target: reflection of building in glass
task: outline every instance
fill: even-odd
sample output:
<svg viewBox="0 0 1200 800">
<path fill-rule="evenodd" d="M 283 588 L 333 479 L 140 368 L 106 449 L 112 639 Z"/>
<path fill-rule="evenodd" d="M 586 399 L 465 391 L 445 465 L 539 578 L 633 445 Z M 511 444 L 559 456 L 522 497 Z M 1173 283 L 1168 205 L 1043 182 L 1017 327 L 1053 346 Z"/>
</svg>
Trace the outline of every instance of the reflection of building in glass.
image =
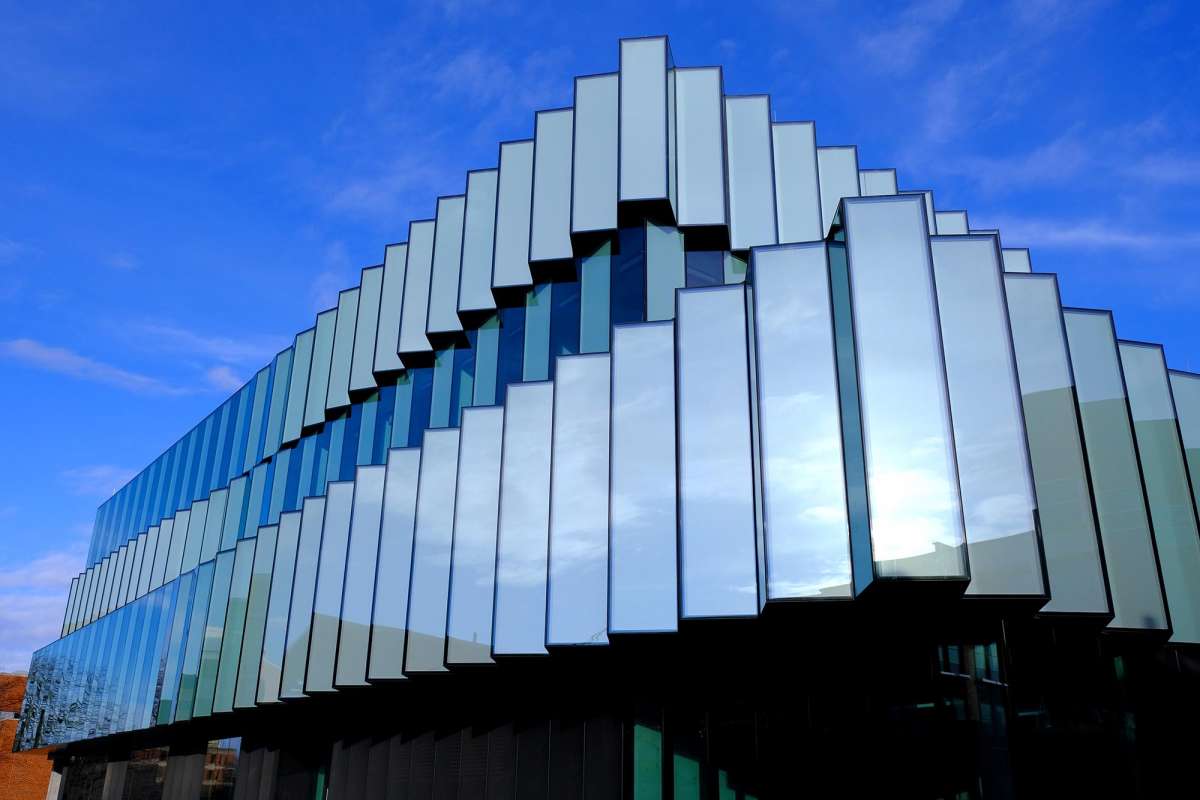
<svg viewBox="0 0 1200 800">
<path fill-rule="evenodd" d="M 1200 548 L 1193 476 L 1200 463 L 1200 376 L 1168 370 L 1161 347 L 1117 340 L 1110 313 L 1061 307 L 1055 275 L 1032 272 L 1028 251 L 1001 247 L 999 232 L 971 229 L 965 212 L 936 210 L 932 191 L 899 189 L 895 170 L 860 169 L 856 148 L 817 146 L 813 123 L 774 121 L 767 96 L 724 96 L 720 69 L 677 67 L 664 37 L 621 41 L 619 71 L 576 79 L 574 107 L 537 113 L 531 139 L 501 144 L 496 168 L 469 172 L 465 194 L 439 198 L 436 219 L 411 222 L 405 237 L 254 377 L 99 509 L 87 569 L 72 582 L 61 637 L 35 654 L 18 747 L 52 746 L 65 797 L 411 797 L 630 798 L 1160 796 L 1188 785 L 1200 636 Z"/>
</svg>

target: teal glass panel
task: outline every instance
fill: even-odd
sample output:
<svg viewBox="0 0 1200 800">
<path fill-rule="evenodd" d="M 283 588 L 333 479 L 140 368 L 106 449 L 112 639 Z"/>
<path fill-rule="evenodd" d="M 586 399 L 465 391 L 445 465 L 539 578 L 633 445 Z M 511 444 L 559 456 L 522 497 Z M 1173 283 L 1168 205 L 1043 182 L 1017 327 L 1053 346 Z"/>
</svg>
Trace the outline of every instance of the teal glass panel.
<svg viewBox="0 0 1200 800">
<path fill-rule="evenodd" d="M 495 169 L 468 171 L 459 284 L 457 288 L 457 310 L 463 312 L 493 310 L 496 305 L 491 289 L 491 279 L 499 171 Z"/>
<path fill-rule="evenodd" d="M 239 540 L 236 545 L 228 600 L 225 617 L 212 707 L 213 713 L 233 711 L 238 668 L 245 628 L 247 603 L 249 596 L 255 550 L 255 538 Z"/>
<path fill-rule="evenodd" d="M 137 595 L 141 596 L 150 591 L 160 529 L 157 525 L 147 530 L 141 569 L 138 581 Z"/>
<path fill-rule="evenodd" d="M 291 598 L 293 590 L 301 523 L 301 512 L 290 512 L 280 515 L 275 560 L 272 572 L 264 631 L 256 701 L 261 704 L 279 702 L 279 696 Z"/>
<path fill-rule="evenodd" d="M 213 581 L 208 605 L 196 683 L 195 699 L 192 714 L 193 718 L 207 716 L 212 713 L 224 628 L 229 602 L 235 555 L 234 551 L 223 551 L 217 555 L 214 561 Z"/>
<path fill-rule="evenodd" d="M 1200 506 L 1200 375 L 1189 372 L 1171 370 L 1169 376 L 1178 418 L 1183 449 L 1192 487 L 1194 501 Z"/>
<path fill-rule="evenodd" d="M 208 506 L 199 557 L 200 563 L 214 559 L 220 546 L 222 527 L 224 523 L 227 503 L 229 496 L 229 489 L 221 489 L 211 493 L 208 500 Z"/>
<path fill-rule="evenodd" d="M 1049 581 L 1050 599 L 1042 613 L 1112 614 L 1083 446 L 1074 385 L 1056 281 L 1053 276 L 1005 275 L 1005 286 L 1022 398 L 1023 410 Z"/>
<path fill-rule="evenodd" d="M 326 408 L 330 410 L 346 407 L 350 404 L 349 388 L 360 292 L 358 288 L 340 291 L 338 298 L 337 314 L 326 404 Z"/>
<path fill-rule="evenodd" d="M 580 282 L 580 353 L 608 352 L 610 345 L 612 241 L 607 239 L 596 246 L 595 250 L 579 260 Z M 674 312 L 674 299 L 672 294 L 671 308 Z"/>
<path fill-rule="evenodd" d="M 574 152 L 572 168 L 573 191 L 571 196 L 572 232 L 585 232 L 616 229 L 617 224 L 618 124 L 618 75 L 610 73 L 575 78 L 575 100 Z"/>
<path fill-rule="evenodd" d="M 328 484 L 323 535 L 314 600 L 307 669 L 303 691 L 310 693 L 333 691 L 334 672 L 341 602 L 342 597 L 354 486 L 351 481 L 339 481 Z"/>
<path fill-rule="evenodd" d="M 1165 631 L 1171 628 L 1162 589 L 1129 410 L 1111 317 L 1107 312 L 1064 310 L 1067 335 L 1076 384 L 1078 401 L 1115 616 L 1108 626 L 1115 629 Z"/>
<path fill-rule="evenodd" d="M 368 673 L 370 679 L 403 679 L 403 665 L 418 478 L 421 458 L 421 449 L 391 449 L 388 454 L 374 589 L 375 602 L 372 610 Z"/>
<path fill-rule="evenodd" d="M 282 441 L 283 430 L 287 404 L 290 391 L 292 363 L 295 349 L 290 347 L 275 356 L 273 367 L 273 376 L 271 384 L 271 393 L 264 437 L 264 457 L 272 455 L 277 451 Z"/>
<path fill-rule="evenodd" d="M 377 266 L 362 270 L 358 306 L 349 380 L 349 391 L 353 392 L 374 388 L 376 384 L 373 371 L 384 274 L 384 266 Z"/>
<path fill-rule="evenodd" d="M 523 381 L 545 381 L 549 376 L 550 339 L 552 315 L 552 295 L 553 283 L 540 283 L 526 294 L 523 364 Z"/>
<path fill-rule="evenodd" d="M 405 290 L 407 260 L 409 247 L 407 243 L 388 245 L 385 251 L 385 257 L 380 295 L 373 367 L 375 373 L 390 372 L 404 368 L 397 353 L 400 339 Z"/>
<path fill-rule="evenodd" d="M 303 504 L 292 591 L 288 618 L 279 696 L 283 698 L 303 698 L 304 678 L 310 639 L 313 605 L 320 555 L 323 524 L 326 501 L 324 497 L 310 497 Z"/>
<path fill-rule="evenodd" d="M 410 223 L 406 266 L 403 305 L 397 350 L 401 353 L 429 353 L 432 349 L 427 332 L 436 226 L 434 219 Z M 462 198 L 458 197 L 453 204 L 458 211 L 454 216 L 459 237 L 461 237 L 461 210 Z"/>
<path fill-rule="evenodd" d="M 341 607 L 335 682 L 339 686 L 366 686 L 370 630 L 385 479 L 385 466 L 364 466 L 358 468 L 354 485 L 353 504 Z"/>
<path fill-rule="evenodd" d="M 271 381 L 271 367 L 267 366 L 258 372 L 254 380 L 254 398 L 247 437 L 247 445 L 242 455 L 243 460 L 242 471 L 248 470 L 258 462 L 264 424 L 270 398 L 268 389 Z"/>
<path fill-rule="evenodd" d="M 572 108 L 536 112 L 535 119 L 534 173 L 529 254 L 529 261 L 570 260 L 573 255 L 571 235 L 572 156 L 574 113 Z"/>
<path fill-rule="evenodd" d="M 686 278 L 683 234 L 678 229 L 646 222 L 646 320 L 651 321 L 675 319 L 675 290 L 685 286 Z"/>
<path fill-rule="evenodd" d="M 723 256 L 723 275 L 725 285 L 744 283 L 746 279 L 748 268 L 747 260 L 741 256 L 726 251 Z"/>
<path fill-rule="evenodd" d="M 425 436 L 422 454 L 415 523 L 404 670 L 407 674 L 444 671 L 451 546 L 458 462 L 459 429 L 429 430 Z"/>
<path fill-rule="evenodd" d="M 207 562 L 199 567 L 195 574 L 196 585 L 187 626 L 186 642 L 180 672 L 178 695 L 174 717 L 175 721 L 190 720 L 193 715 L 199 671 L 210 599 L 214 576 L 214 562 Z"/>
<path fill-rule="evenodd" d="M 209 500 L 196 501 L 191 507 L 188 525 L 188 532 L 182 556 L 180 571 L 185 572 L 192 570 L 199 564 L 206 529 L 209 510 Z"/>
<path fill-rule="evenodd" d="M 293 442 L 300 438 L 304 422 L 306 397 L 310 381 L 315 329 L 310 329 L 297 335 L 293 347 L 294 358 L 292 367 L 282 434 L 282 444 Z"/>
<path fill-rule="evenodd" d="M 239 476 L 229 484 L 229 491 L 223 523 L 219 551 L 229 550 L 234 547 L 245 524 L 247 504 L 248 502 L 247 489 L 249 481 L 246 476 Z"/>
<path fill-rule="evenodd" d="M 1160 346 L 1120 341 L 1119 351 L 1126 382 L 1135 435 L 1172 627 L 1171 643 L 1200 644 L 1200 535 L 1165 360 Z"/>
<path fill-rule="evenodd" d="M 249 708 L 255 706 L 272 576 L 275 559 L 278 534 L 278 526 L 259 527 L 248 596 L 242 646 L 234 699 L 234 708 Z"/>
<path fill-rule="evenodd" d="M 195 594 L 195 573 L 187 573 L 181 577 L 178 583 L 178 596 L 171 624 L 169 638 L 164 655 L 164 666 L 161 677 L 155 721 L 159 725 L 170 723 L 174 718 L 175 706 L 179 685 L 179 679 L 186 645 L 192 605 Z"/>
<path fill-rule="evenodd" d="M 499 499 L 500 464 L 504 411 L 501 406 L 464 410 L 462 419 L 459 464 L 455 497 L 446 657 L 446 664 L 492 663 L 490 657 Z"/>
<path fill-rule="evenodd" d="M 532 140 L 500 143 L 498 190 L 492 280 L 492 287 L 529 286 L 532 282 L 528 261 L 532 195 L 534 144 Z"/>
<path fill-rule="evenodd" d="M 173 546 L 173 534 L 175 523 L 173 518 L 162 519 L 159 529 L 158 541 L 153 566 L 151 580 L 149 588 L 152 590 L 164 585 L 169 553 Z"/>
<path fill-rule="evenodd" d="M 548 562 L 548 586 L 546 644 L 579 645 L 608 644 L 608 594 L 610 395 L 610 357 L 606 354 L 559 357 L 555 377 Z"/>
<path fill-rule="evenodd" d="M 726 146 L 728 159 L 728 180 L 730 248 L 740 252 L 754 246 L 775 244 L 777 240 L 771 129 L 770 99 L 766 95 L 725 97 Z"/>
<path fill-rule="evenodd" d="M 337 323 L 337 308 L 324 311 L 317 315 L 312 348 L 312 357 L 309 371 L 307 392 L 302 426 L 306 428 L 324 423 L 335 332 Z"/>
</svg>

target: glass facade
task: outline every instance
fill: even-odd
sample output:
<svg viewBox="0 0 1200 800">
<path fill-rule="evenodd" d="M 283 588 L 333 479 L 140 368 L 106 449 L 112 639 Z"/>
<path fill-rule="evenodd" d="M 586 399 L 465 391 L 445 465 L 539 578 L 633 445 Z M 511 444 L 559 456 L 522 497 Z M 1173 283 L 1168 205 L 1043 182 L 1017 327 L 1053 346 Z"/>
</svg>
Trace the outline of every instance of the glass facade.
<svg viewBox="0 0 1200 800">
<path fill-rule="evenodd" d="M 1200 632 L 1200 377 L 1169 369 L 1160 346 L 1118 340 L 1109 313 L 1062 308 L 1054 275 L 1032 272 L 1029 253 L 970 228 L 966 212 L 936 209 L 931 191 L 900 189 L 894 169 L 861 169 L 854 146 L 818 146 L 814 123 L 775 121 L 766 95 L 726 96 L 720 67 L 677 68 L 665 37 L 623 40 L 618 71 L 576 79 L 574 107 L 537 112 L 531 138 L 501 143 L 496 167 L 469 172 L 465 194 L 440 197 L 435 219 L 421 220 L 250 380 L 99 508 L 85 569 L 70 582 L 59 638 L 35 654 L 16 747 L 59 746 L 79 787 L 110 768 L 73 742 L 111 736 L 106 752 L 121 753 L 131 731 L 123 785 L 168 796 L 187 783 L 217 798 L 254 783 L 262 796 L 374 796 L 374 785 L 441 786 L 511 786 L 516 797 L 794 797 L 787 753 L 815 754 L 844 767 L 860 745 L 894 768 L 916 753 L 936 764 L 937 781 L 904 775 L 894 794 L 933 797 L 1005 797 L 1070 736 L 1121 764 L 1147 757 L 1174 714 L 1159 701 L 1186 684 Z M 333 731 L 309 751 L 280 749 L 290 722 L 333 707 L 306 697 L 336 694 L 362 732 Z M 403 698 L 402 731 L 369 713 L 370 697 Z M 542 691 L 572 693 L 569 715 L 547 707 Z M 803 768 L 817 795 L 830 785 L 819 769 Z M 508 690 L 533 699 L 526 709 L 505 709 Z M 844 654 L 845 675 L 811 651 Z M 1071 682 L 1089 680 L 1083 712 Z M 248 720 L 244 741 L 218 739 Z M 853 737 L 867 726 L 879 737 L 864 745 Z"/>
</svg>

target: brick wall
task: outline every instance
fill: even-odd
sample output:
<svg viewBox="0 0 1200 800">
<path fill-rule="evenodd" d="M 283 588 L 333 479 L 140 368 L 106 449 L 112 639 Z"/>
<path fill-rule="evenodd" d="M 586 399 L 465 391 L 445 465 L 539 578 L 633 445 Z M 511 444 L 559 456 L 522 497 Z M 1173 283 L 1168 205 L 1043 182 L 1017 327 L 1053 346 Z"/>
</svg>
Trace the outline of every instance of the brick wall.
<svg viewBox="0 0 1200 800">
<path fill-rule="evenodd" d="M 14 719 L 0 720 L 0 795 L 6 800 L 43 800 L 46 796 L 51 770 L 51 762 L 48 757 L 48 750 L 39 750 L 16 754 L 12 752 L 18 721 Z M 22 675 L 0 674 L 0 711 L 19 712 L 25 689 L 26 678 Z"/>
</svg>

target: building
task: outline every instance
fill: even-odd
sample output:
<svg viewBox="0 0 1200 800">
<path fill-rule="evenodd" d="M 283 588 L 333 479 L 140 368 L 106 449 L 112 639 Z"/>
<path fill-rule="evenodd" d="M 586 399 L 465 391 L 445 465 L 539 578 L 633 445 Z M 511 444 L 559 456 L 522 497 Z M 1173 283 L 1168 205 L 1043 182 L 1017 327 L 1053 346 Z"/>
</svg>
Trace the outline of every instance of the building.
<svg viewBox="0 0 1200 800">
<path fill-rule="evenodd" d="M 46 796 L 51 774 L 51 763 L 47 760 L 45 751 L 24 752 L 14 752 L 14 744 L 18 723 L 18 717 L 25 691 L 26 675 L 0 673 L 0 785 L 6 800 L 41 800 Z"/>
<path fill-rule="evenodd" d="M 497 168 L 469 171 L 464 194 L 438 198 L 436 219 L 421 220 L 283 352 L 99 509 L 87 569 L 72 582 L 61 637 L 35 654 L 17 747 L 52 747 L 64 797 L 635 798 L 1158 796 L 1193 784 L 1200 608 L 1200 552 L 1195 493 L 1200 454 L 1200 376 L 1168 369 L 1161 346 L 1118 339 L 1109 311 L 1062 308 L 1054 274 L 1033 272 L 1028 251 L 1001 247 L 1000 231 L 971 229 L 966 212 L 937 209 L 932 191 L 902 189 L 894 169 L 862 169 L 854 146 L 817 146 L 814 123 L 774 121 L 768 96 L 725 96 L 720 68 L 678 67 L 663 37 L 621 41 L 618 72 L 576 78 L 574 107 L 537 112 L 531 139 L 500 143 Z"/>
</svg>

